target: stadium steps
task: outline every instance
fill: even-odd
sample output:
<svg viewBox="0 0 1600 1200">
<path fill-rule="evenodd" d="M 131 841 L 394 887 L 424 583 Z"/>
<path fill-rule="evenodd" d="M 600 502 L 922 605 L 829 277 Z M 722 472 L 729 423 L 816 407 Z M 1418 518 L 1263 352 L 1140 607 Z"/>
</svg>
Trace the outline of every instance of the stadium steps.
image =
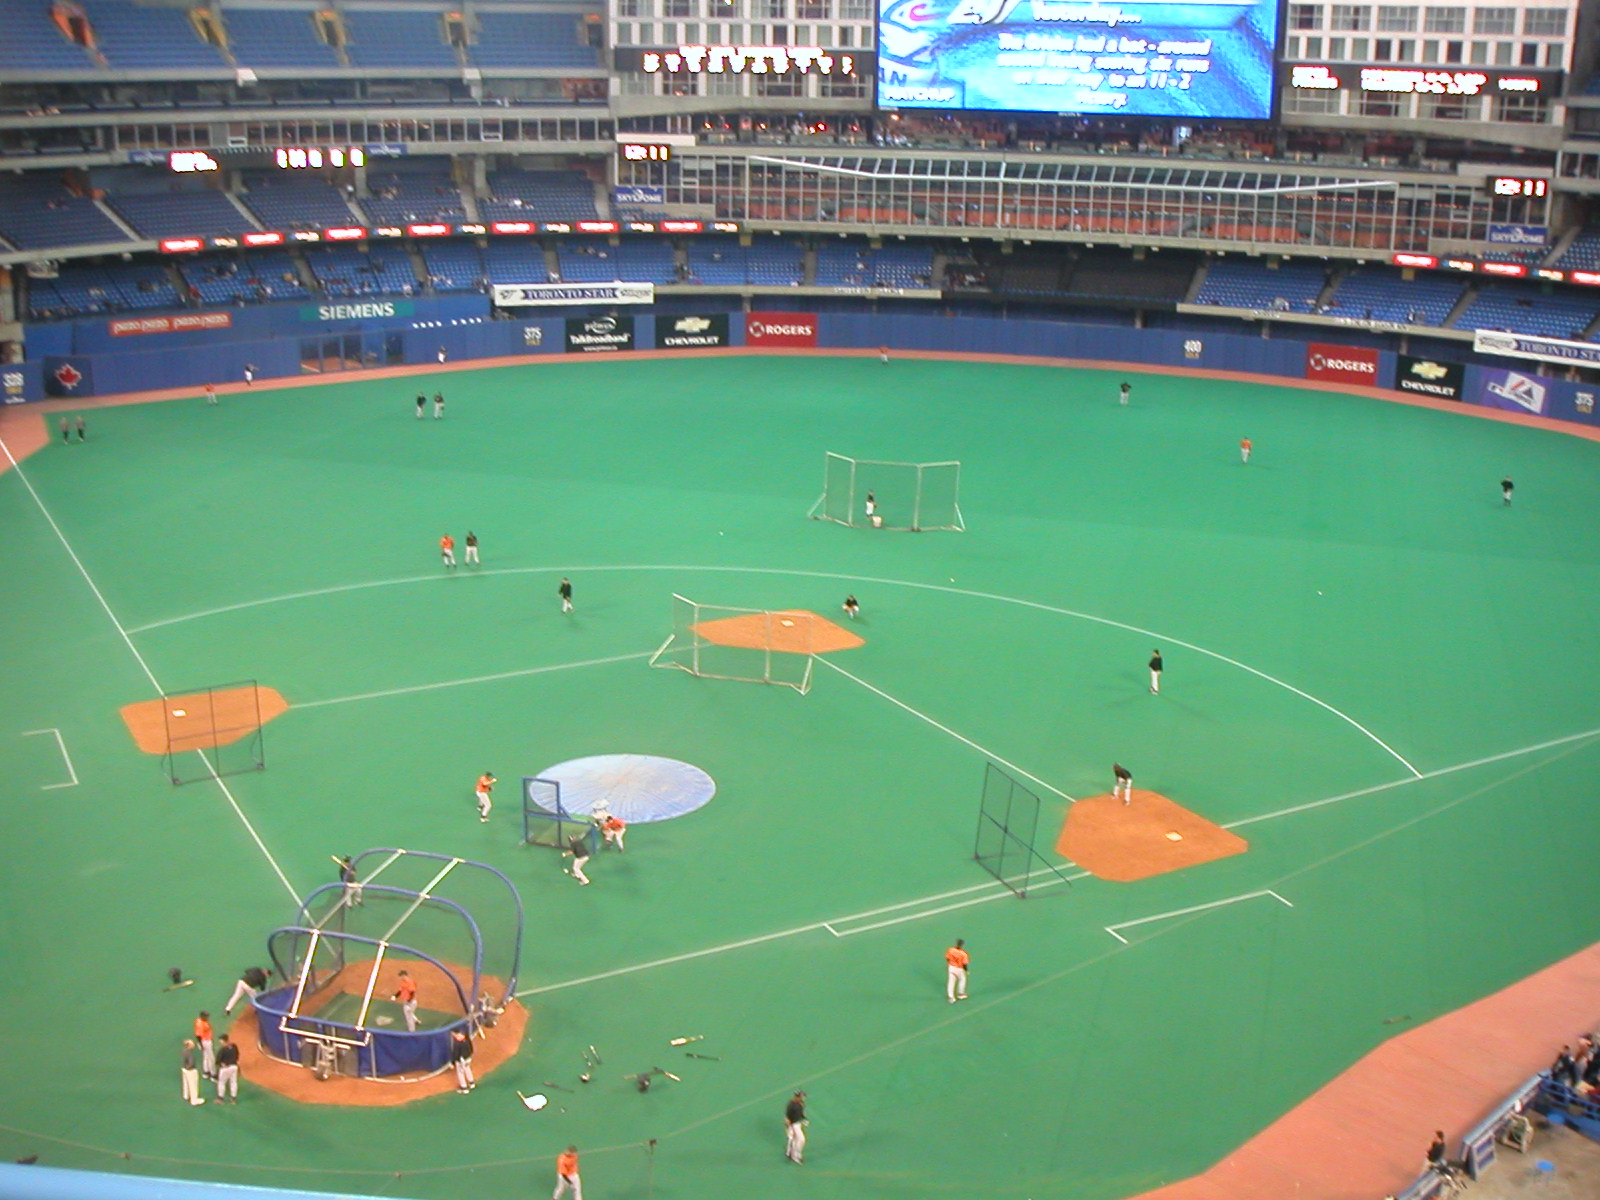
<svg viewBox="0 0 1600 1200">
<path fill-rule="evenodd" d="M 1184 294 L 1183 301 L 1189 304 L 1194 304 L 1198 295 L 1203 287 L 1209 274 L 1212 264 L 1215 260 L 1208 257 L 1204 259 L 1196 270 L 1188 288 Z"/>
<path fill-rule="evenodd" d="M 130 239 L 136 241 L 146 241 L 150 240 L 135 229 L 104 199 L 96 197 L 93 202 L 95 207 L 111 221 Z"/>
<path fill-rule="evenodd" d="M 432 282 L 432 277 L 420 247 L 412 240 L 407 245 L 406 253 L 411 266 L 412 272 L 418 280 L 417 290 L 418 294 L 436 295 Z"/>
<path fill-rule="evenodd" d="M 1324 307 L 1332 303 L 1339 284 L 1343 281 L 1347 271 L 1335 269 L 1330 272 L 1324 285 L 1313 301 L 1312 312 L 1323 312 Z"/>
<path fill-rule="evenodd" d="M 1479 293 L 1479 288 L 1468 286 L 1441 323 L 1441 328 L 1457 328 L 1456 322 L 1465 311 L 1476 299 Z"/>
<path fill-rule="evenodd" d="M 237 193 L 230 191 L 224 193 L 229 202 L 239 213 L 245 223 L 241 228 L 250 229 L 263 229 L 264 227 L 259 219 L 246 207 Z"/>
<path fill-rule="evenodd" d="M 802 273 L 801 286 L 814 286 L 817 274 L 817 252 L 815 246 L 806 244 L 802 257 Z"/>
<path fill-rule="evenodd" d="M 460 197 L 462 206 L 470 223 L 481 223 L 481 219 L 477 205 L 477 197 L 475 192 L 472 188 L 464 186 L 456 186 Z"/>
<path fill-rule="evenodd" d="M 559 254 L 554 245 L 546 244 L 541 247 L 548 280 L 564 280 L 564 276 L 561 274 Z"/>
<path fill-rule="evenodd" d="M 1558 263 L 1572 245 L 1586 230 L 1587 226 L 1583 222 L 1575 224 L 1559 237 L 1541 265 L 1546 266 L 1553 266 Z"/>
<path fill-rule="evenodd" d="M 288 253 L 296 275 L 303 287 L 313 296 L 323 294 L 323 289 L 312 267 L 305 257 L 292 248 Z"/>
</svg>

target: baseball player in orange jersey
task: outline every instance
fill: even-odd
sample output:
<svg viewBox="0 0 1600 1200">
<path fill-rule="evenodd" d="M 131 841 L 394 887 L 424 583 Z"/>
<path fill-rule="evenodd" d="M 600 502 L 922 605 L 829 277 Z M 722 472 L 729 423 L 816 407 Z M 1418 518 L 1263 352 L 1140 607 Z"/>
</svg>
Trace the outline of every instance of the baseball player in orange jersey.
<svg viewBox="0 0 1600 1200">
<path fill-rule="evenodd" d="M 454 553 L 454 540 L 451 535 L 447 534 L 440 538 L 440 546 L 443 565 L 448 569 L 453 569 L 456 565 Z"/>
<path fill-rule="evenodd" d="M 573 1194 L 573 1200 L 582 1200 L 578 1153 L 575 1145 L 569 1145 L 565 1151 L 558 1155 L 556 1164 L 557 1180 L 552 1196 L 552 1200 L 559 1200 L 570 1187 Z"/>
<path fill-rule="evenodd" d="M 497 778 L 491 773 L 486 771 L 477 780 L 475 792 L 478 810 L 481 822 L 487 822 L 492 808 L 491 794 L 493 785 L 497 782 Z"/>
<path fill-rule="evenodd" d="M 194 1022 L 194 1037 L 202 1052 L 202 1061 L 201 1074 L 208 1079 L 213 1079 L 216 1074 L 215 1048 L 213 1038 L 213 1030 L 207 1011 L 200 1011 Z"/>
<path fill-rule="evenodd" d="M 1249 461 L 1252 449 L 1252 441 L 1247 437 L 1241 439 L 1240 446 L 1241 459 L 1242 463 L 1248 463 Z"/>
<path fill-rule="evenodd" d="M 944 954 L 947 965 L 947 995 L 949 1004 L 967 999 L 967 982 L 970 957 L 964 949 L 964 940 L 958 938 L 953 946 L 949 947 Z"/>
<path fill-rule="evenodd" d="M 392 998 L 400 1002 L 408 1031 L 414 1032 L 417 1027 L 417 986 L 405 969 L 398 972 L 397 989 Z"/>
<path fill-rule="evenodd" d="M 608 812 L 597 814 L 599 826 L 606 846 L 614 845 L 619 852 L 625 852 L 624 839 L 627 826 L 623 820 Z"/>
</svg>

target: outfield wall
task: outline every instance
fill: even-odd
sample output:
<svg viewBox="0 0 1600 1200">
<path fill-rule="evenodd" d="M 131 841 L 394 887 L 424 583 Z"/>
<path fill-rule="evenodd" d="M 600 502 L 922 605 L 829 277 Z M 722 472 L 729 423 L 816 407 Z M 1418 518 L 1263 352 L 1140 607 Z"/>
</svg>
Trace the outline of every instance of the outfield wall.
<svg viewBox="0 0 1600 1200">
<path fill-rule="evenodd" d="M 164 315 L 106 316 L 27 326 L 28 363 L 4 369 L 6 402 L 190 388 L 241 381 L 250 366 L 258 380 L 316 375 L 334 378 L 353 369 L 438 363 L 505 357 L 727 347 L 856 350 L 887 345 L 897 352 L 940 351 L 1074 359 L 1152 368 L 1215 370 L 1374 388 L 1600 426 L 1595 400 L 1600 387 L 1539 374 L 1534 363 L 1476 355 L 1464 344 L 1413 337 L 1406 356 L 1397 337 L 1364 330 L 1296 326 L 1282 321 L 1263 326 L 1216 317 L 1154 314 L 1149 327 L 1135 327 L 1132 314 L 1090 310 L 1018 315 L 999 309 L 930 310 L 928 303 L 837 301 L 808 305 L 781 294 L 754 298 L 747 313 L 736 296 L 672 296 L 652 306 L 575 310 L 524 308 L 505 320 L 483 295 L 280 304 Z M 1146 378 L 1139 388 L 1161 386 Z"/>
</svg>

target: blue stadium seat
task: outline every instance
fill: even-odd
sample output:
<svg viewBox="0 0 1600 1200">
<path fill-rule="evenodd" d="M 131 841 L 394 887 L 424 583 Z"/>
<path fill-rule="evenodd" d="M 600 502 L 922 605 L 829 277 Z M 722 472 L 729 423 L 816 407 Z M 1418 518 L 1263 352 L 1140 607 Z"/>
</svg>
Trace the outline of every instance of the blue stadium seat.
<svg viewBox="0 0 1600 1200">
<path fill-rule="evenodd" d="M 322 180 L 289 172 L 248 173 L 243 181 L 248 190 L 240 198 L 266 229 L 282 230 L 335 228 L 356 225 L 358 221 L 336 188 Z"/>
<path fill-rule="evenodd" d="M 677 281 L 675 253 L 670 241 L 654 239 L 627 239 L 613 247 L 603 240 L 586 238 L 557 244 L 561 277 L 564 282 L 608 282 L 617 280 L 671 284 Z"/>
<path fill-rule="evenodd" d="M 685 249 L 689 283 L 710 286 L 745 286 L 748 282 L 747 250 L 735 240 L 726 238 L 706 238 L 692 240 Z"/>
<path fill-rule="evenodd" d="M 124 0 L 89 0 L 84 5 L 99 49 L 113 69 L 138 67 L 185 68 L 226 68 L 231 65 L 221 50 L 201 40 L 189 19 L 187 8 L 128 3 Z"/>
<path fill-rule="evenodd" d="M 370 195 L 358 201 L 376 225 L 401 225 L 442 221 L 458 223 L 467 219 L 464 204 L 447 168 L 423 167 L 419 169 L 378 174 L 369 171 L 368 183 Z"/>
<path fill-rule="evenodd" d="M 302 67 L 336 67 L 341 64 L 337 52 L 317 36 L 310 9 L 290 9 L 237 8 L 230 6 L 222 10 L 231 50 L 240 66 L 267 68 Z"/>
<path fill-rule="evenodd" d="M 486 221 L 566 221 L 596 219 L 600 216 L 595 206 L 594 186 L 589 177 L 578 171 L 544 171 L 502 170 L 489 173 L 488 182 L 491 196 L 478 201 L 480 217 Z"/>
<path fill-rule="evenodd" d="M 419 245 L 427 268 L 430 283 L 436 293 L 469 292 L 478 290 L 480 282 L 487 275 L 482 254 L 477 245 L 469 241 L 424 242 Z"/>
<path fill-rule="evenodd" d="M 0 178 L 0 234 L 19 249 L 35 249 L 107 243 L 130 242 L 129 237 L 88 198 L 71 194 L 53 172 L 34 172 Z"/>
<path fill-rule="evenodd" d="M 205 305 L 244 304 L 303 298 L 309 295 L 299 278 L 293 259 L 286 249 L 265 249 L 242 254 L 208 254 L 182 260 L 179 265 L 180 273 L 195 297 Z"/>
<path fill-rule="evenodd" d="M 173 285 L 168 266 L 162 263 L 68 263 L 61 265 L 59 276 L 54 279 L 29 279 L 29 314 L 36 319 L 181 307 L 181 297 Z"/>
<path fill-rule="evenodd" d="M 467 52 L 471 63 L 484 67 L 553 67 L 594 68 L 602 65 L 598 51 L 584 42 L 582 21 L 577 13 L 524 13 L 487 10 L 478 13 L 478 36 Z"/>
<path fill-rule="evenodd" d="M 49 6 L 36 0 L 0 0 L 0 26 L 5 32 L 0 38 L 0 69 L 11 71 L 80 71 L 98 66 L 89 52 L 71 41 L 49 17 Z"/>
<path fill-rule="evenodd" d="M 536 240 L 516 238 L 503 238 L 490 240 L 485 256 L 486 271 L 492 283 L 503 284 L 550 282 L 550 277 L 543 248 Z"/>
<path fill-rule="evenodd" d="M 1563 253 L 1554 266 L 1564 270 L 1600 270 L 1600 229 L 1587 228 L 1580 233 Z"/>
<path fill-rule="evenodd" d="M 1196 303 L 1256 310 L 1282 309 L 1286 303 L 1289 311 L 1305 313 L 1313 310 L 1317 298 L 1326 284 L 1326 269 L 1318 264 L 1288 262 L 1269 269 L 1264 263 L 1235 259 L 1219 259 L 1213 262 L 1196 297 Z"/>
<path fill-rule="evenodd" d="M 413 11 L 392 9 L 362 10 L 346 8 L 343 12 L 349 39 L 345 49 L 352 67 L 375 67 L 460 68 L 456 51 L 445 42 L 442 14 L 439 10 Z"/>
<path fill-rule="evenodd" d="M 1339 282 L 1325 311 L 1329 315 L 1397 324 L 1424 325 L 1441 325 L 1467 288 L 1466 280 L 1449 274 L 1421 272 L 1411 281 L 1406 281 L 1398 270 L 1381 267 L 1367 266 L 1357 268 Z"/>
<path fill-rule="evenodd" d="M 412 295 L 418 291 L 418 282 L 404 246 L 379 243 L 365 253 L 357 246 L 340 245 L 309 248 L 305 251 L 307 262 L 326 295 L 332 297 L 391 295 Z"/>
<path fill-rule="evenodd" d="M 1543 291 L 1533 286 L 1502 283 L 1485 284 L 1457 318 L 1455 327 L 1461 329 L 1490 329 L 1565 339 L 1582 339 L 1586 330 L 1600 314 L 1600 295 L 1565 291 Z"/>
<path fill-rule="evenodd" d="M 107 195 L 107 202 L 126 222 L 144 236 L 153 239 L 192 236 L 213 236 L 235 234 L 254 228 L 225 195 L 210 189 L 192 189 L 174 193 Z"/>
</svg>

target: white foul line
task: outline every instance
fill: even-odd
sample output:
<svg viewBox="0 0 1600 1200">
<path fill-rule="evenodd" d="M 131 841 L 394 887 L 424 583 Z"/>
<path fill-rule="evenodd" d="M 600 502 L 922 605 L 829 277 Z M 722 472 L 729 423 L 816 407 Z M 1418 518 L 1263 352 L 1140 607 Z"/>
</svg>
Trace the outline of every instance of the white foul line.
<svg viewBox="0 0 1600 1200">
<path fill-rule="evenodd" d="M 14 470 L 115 629 L 157 693 L 166 692 L 132 641 L 130 636 L 96 584 L 4 440 L 0 437 L 0 447 Z M 200 758 L 231 807 L 285 888 L 298 900 L 298 894 L 219 774 L 208 755 L 199 750 Z"/>
<path fill-rule="evenodd" d="M 545 673 L 636 660 L 649 657 L 653 651 L 644 651 L 568 663 L 554 664 L 495 673 L 474 677 L 383 690 L 346 696 L 299 702 L 292 705 L 292 709 L 306 709 L 373 699 L 413 694 L 428 691 L 529 676 Z"/>
<path fill-rule="evenodd" d="M 1012 771 L 1036 783 L 1069 802 L 1075 802 L 1073 797 L 920 711 L 839 666 L 826 657 L 817 656 L 815 660 L 886 700 L 913 716 L 936 728 Z"/>
<path fill-rule="evenodd" d="M 1219 900 L 1152 915 L 1103 927 L 1105 931 L 1125 945 L 1131 944 L 1117 930 L 1124 929 L 1153 922 L 1211 910 L 1247 900 L 1269 896 L 1292 908 L 1293 904 L 1275 891 L 1264 889 Z"/>
<path fill-rule="evenodd" d="M 25 732 L 22 736 L 32 736 L 50 734 L 54 736 L 64 761 L 70 778 L 68 782 L 42 785 L 41 790 L 51 790 L 79 785 L 79 781 L 59 730 L 56 727 Z"/>
</svg>

